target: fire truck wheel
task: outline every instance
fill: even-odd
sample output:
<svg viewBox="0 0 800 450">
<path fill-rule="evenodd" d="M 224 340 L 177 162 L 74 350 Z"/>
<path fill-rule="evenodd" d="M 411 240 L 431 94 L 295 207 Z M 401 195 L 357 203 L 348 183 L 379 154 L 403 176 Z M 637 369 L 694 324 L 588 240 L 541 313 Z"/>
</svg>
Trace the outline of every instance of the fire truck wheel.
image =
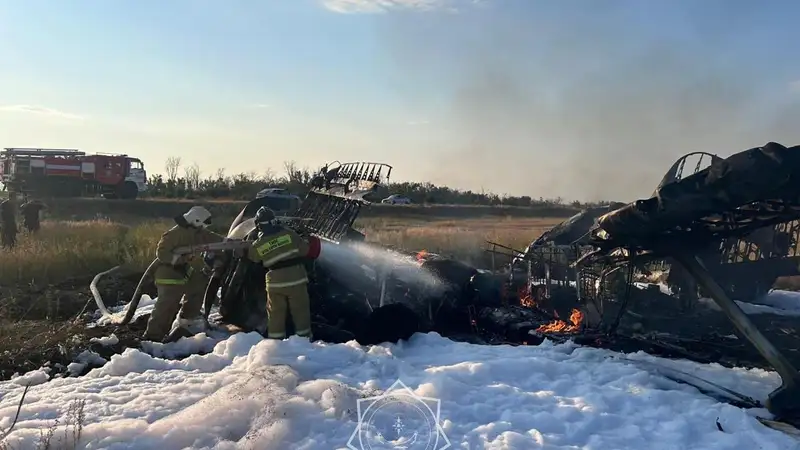
<svg viewBox="0 0 800 450">
<path fill-rule="evenodd" d="M 130 181 L 126 181 L 118 187 L 119 195 L 118 193 L 119 198 L 124 199 L 136 199 L 138 195 L 138 189 L 135 183 Z"/>
</svg>

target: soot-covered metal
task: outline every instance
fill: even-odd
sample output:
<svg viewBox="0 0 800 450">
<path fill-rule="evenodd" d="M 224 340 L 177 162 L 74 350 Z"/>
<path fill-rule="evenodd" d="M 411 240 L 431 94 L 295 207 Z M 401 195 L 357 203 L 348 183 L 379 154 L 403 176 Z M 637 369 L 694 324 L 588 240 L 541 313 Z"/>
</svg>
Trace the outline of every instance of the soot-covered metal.
<svg viewBox="0 0 800 450">
<path fill-rule="evenodd" d="M 800 398 L 797 368 L 800 363 L 797 319 L 771 315 L 747 316 L 731 298 L 750 303 L 766 295 L 779 277 L 798 276 L 800 220 L 800 147 L 788 147 L 772 142 L 760 147 L 746 150 L 725 158 L 699 151 L 680 158 L 668 171 L 650 198 L 602 209 L 584 211 L 533 242 L 525 252 L 515 252 L 510 277 L 516 287 L 528 293 L 528 302 L 556 311 L 576 306 L 582 313 L 582 334 L 577 340 L 607 347 L 640 348 L 702 361 L 717 361 L 728 364 L 775 368 L 780 374 L 784 384 L 771 395 L 767 407 L 776 414 L 797 417 Z M 698 159 L 693 172 L 685 173 L 691 158 Z M 702 298 L 711 298 L 718 308 L 706 308 Z M 701 160 L 711 160 L 704 168 Z"/>
</svg>

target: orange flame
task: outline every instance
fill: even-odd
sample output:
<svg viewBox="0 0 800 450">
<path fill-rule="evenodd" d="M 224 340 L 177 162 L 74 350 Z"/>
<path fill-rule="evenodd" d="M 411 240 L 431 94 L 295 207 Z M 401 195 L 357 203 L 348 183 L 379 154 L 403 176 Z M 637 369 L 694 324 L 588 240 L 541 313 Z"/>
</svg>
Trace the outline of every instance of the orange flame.
<svg viewBox="0 0 800 450">
<path fill-rule="evenodd" d="M 584 315 L 581 311 L 577 309 L 573 309 L 571 314 L 570 316 L 570 320 L 573 325 L 573 326 L 578 327 L 582 324 L 584 319 Z"/>
<path fill-rule="evenodd" d="M 578 331 L 582 322 L 583 322 L 584 316 L 582 312 L 577 309 L 573 309 L 570 318 L 571 325 L 561 320 L 557 320 L 539 327 L 536 331 L 544 333 L 562 333 Z"/>
<path fill-rule="evenodd" d="M 536 306 L 536 303 L 531 296 L 530 289 L 526 287 L 521 287 L 518 292 L 518 296 L 520 300 L 520 306 L 528 307 L 531 308 Z"/>
<path fill-rule="evenodd" d="M 417 253 L 416 258 L 417 261 L 423 261 L 428 254 L 427 250 L 425 250 L 423 249 Z"/>
</svg>

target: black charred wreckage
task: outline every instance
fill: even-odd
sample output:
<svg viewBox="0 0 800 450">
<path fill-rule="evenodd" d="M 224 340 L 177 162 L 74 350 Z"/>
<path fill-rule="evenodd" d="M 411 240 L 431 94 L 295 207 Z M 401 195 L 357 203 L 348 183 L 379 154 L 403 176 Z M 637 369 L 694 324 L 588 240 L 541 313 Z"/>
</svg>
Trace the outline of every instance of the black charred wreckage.
<svg viewBox="0 0 800 450">
<path fill-rule="evenodd" d="M 773 142 L 723 158 L 699 151 L 680 158 L 668 171 L 650 198 L 584 210 L 540 236 L 524 252 L 493 244 L 490 251 L 508 256 L 512 262 L 504 271 L 481 270 L 455 260 L 423 252 L 404 254 L 368 243 L 353 226 L 361 208 L 370 204 L 366 198 L 388 179 L 392 166 L 379 163 L 349 163 L 323 167 L 314 179 L 311 191 L 285 224 L 302 234 L 313 234 L 324 241 L 320 258 L 308 264 L 315 338 L 338 343 L 354 339 L 365 345 L 407 339 L 415 332 L 435 331 L 449 338 L 483 344 L 537 345 L 546 338 L 627 352 L 641 350 L 661 356 L 776 370 L 783 382 L 764 405 L 780 420 L 795 422 L 800 415 L 800 336 L 797 318 L 769 315 L 746 315 L 735 301 L 753 302 L 765 294 L 779 277 L 800 275 L 800 146 L 786 147 Z M 227 243 L 205 249 L 212 272 L 204 311 L 219 300 L 219 322 L 235 330 L 266 332 L 264 268 L 245 259 L 233 247 L 255 238 L 254 214 L 265 200 L 257 198 L 246 205 L 230 227 Z M 671 376 L 734 404 L 761 408 L 759 402 L 703 380 L 673 371 Z M 138 304 L 139 288 L 121 323 L 129 322 Z M 696 159 L 694 170 L 685 167 Z"/>
</svg>

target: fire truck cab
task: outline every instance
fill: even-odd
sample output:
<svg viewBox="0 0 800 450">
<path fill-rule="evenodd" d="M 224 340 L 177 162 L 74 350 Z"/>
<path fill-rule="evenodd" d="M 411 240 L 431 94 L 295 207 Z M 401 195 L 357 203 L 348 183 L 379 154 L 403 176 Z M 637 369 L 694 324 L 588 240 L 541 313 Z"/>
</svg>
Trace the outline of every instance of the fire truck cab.
<svg viewBox="0 0 800 450">
<path fill-rule="evenodd" d="M 142 192 L 147 191 L 146 174 L 142 160 L 127 155 L 103 154 L 88 155 L 80 150 L 63 149 L 6 148 L 0 154 L 0 182 L 4 184 L 4 189 L 13 193 L 32 194 L 41 196 L 68 197 L 99 195 L 109 198 L 134 199 Z"/>
</svg>

